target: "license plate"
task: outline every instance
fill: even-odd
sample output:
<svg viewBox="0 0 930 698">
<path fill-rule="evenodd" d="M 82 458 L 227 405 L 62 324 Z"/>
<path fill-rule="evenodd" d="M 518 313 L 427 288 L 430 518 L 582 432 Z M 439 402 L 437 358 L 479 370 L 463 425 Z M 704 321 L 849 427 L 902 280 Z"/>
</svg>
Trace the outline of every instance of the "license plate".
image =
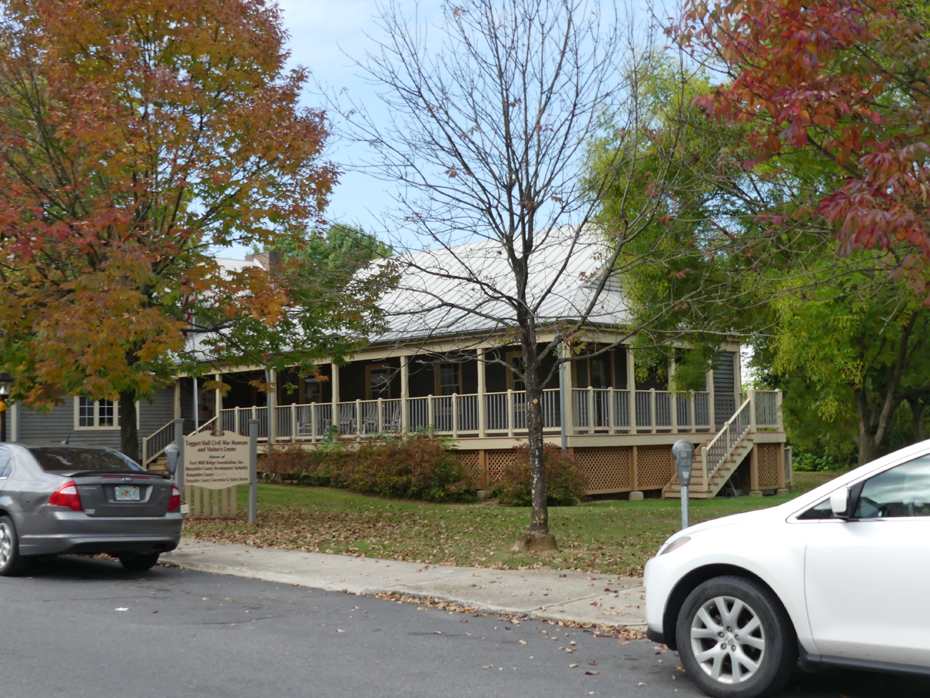
<svg viewBox="0 0 930 698">
<path fill-rule="evenodd" d="M 140 490 L 139 486 L 125 486 L 117 485 L 115 488 L 115 501 L 140 501 Z"/>
</svg>

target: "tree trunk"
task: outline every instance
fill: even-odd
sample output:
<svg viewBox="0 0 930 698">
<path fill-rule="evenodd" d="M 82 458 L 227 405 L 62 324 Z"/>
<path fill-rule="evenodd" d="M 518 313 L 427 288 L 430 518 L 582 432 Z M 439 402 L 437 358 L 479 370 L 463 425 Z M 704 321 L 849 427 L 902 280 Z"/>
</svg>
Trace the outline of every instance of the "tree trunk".
<svg viewBox="0 0 930 698">
<path fill-rule="evenodd" d="M 140 451 L 137 422 L 136 396 L 134 392 L 120 392 L 118 407 L 121 442 L 121 452 L 138 463 L 140 460 Z"/>
<path fill-rule="evenodd" d="M 539 374 L 539 363 L 535 343 L 523 341 L 524 382 L 526 394 L 525 411 L 526 416 L 531 476 L 531 492 L 532 498 L 531 519 L 528 533 L 522 541 L 518 541 L 517 547 L 535 551 L 558 550 L 556 539 L 549 531 L 543 431 L 542 398 L 542 387 Z"/>
</svg>

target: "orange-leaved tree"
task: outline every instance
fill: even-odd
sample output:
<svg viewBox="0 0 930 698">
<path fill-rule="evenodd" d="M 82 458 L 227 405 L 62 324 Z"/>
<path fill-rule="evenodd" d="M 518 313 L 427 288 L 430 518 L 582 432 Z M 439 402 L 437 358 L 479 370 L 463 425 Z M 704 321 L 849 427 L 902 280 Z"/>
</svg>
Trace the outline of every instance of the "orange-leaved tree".
<svg viewBox="0 0 930 698">
<path fill-rule="evenodd" d="M 221 274 L 210 252 L 236 243 L 263 247 L 281 236 L 297 236 L 318 220 L 336 173 L 320 156 L 326 133 L 324 114 L 298 105 L 306 72 L 286 69 L 285 33 L 277 6 L 258 0 L 1 0 L 0 5 L 0 296 L 0 364 L 15 376 L 14 395 L 33 405 L 51 404 L 68 394 L 118 401 L 123 451 L 137 455 L 136 402 L 147 397 L 183 361 L 190 299 L 204 299 L 227 332 L 241 318 L 272 329 L 294 304 L 287 273 L 270 274 L 251 269 Z"/>
<path fill-rule="evenodd" d="M 783 168 L 787 160 L 811 172 L 822 172 L 821 186 L 812 188 L 807 205 L 799 207 L 796 216 L 814 216 L 834 227 L 841 255 L 860 249 L 881 251 L 897 271 L 905 274 L 917 292 L 926 295 L 930 264 L 930 221 L 927 214 L 930 197 L 930 40 L 927 3 L 882 0 L 729 0 L 717 4 L 690 0 L 687 13 L 673 32 L 708 64 L 723 68 L 727 79 L 714 93 L 695 100 L 721 119 L 749 125 L 753 163 Z"/>
</svg>

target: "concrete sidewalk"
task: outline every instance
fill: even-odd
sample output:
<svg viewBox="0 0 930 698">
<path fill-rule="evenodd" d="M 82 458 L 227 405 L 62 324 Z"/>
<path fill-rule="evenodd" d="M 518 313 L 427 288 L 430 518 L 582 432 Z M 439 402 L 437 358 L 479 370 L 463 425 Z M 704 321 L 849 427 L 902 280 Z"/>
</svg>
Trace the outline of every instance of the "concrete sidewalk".
<svg viewBox="0 0 930 698">
<path fill-rule="evenodd" d="M 228 544 L 218 544 L 184 538 L 177 550 L 163 555 L 162 560 L 180 567 L 362 595 L 389 593 L 440 600 L 489 612 L 525 616 L 536 619 L 575 622 L 645 630 L 642 579 L 553 570 L 500 570 L 432 565 Z"/>
</svg>

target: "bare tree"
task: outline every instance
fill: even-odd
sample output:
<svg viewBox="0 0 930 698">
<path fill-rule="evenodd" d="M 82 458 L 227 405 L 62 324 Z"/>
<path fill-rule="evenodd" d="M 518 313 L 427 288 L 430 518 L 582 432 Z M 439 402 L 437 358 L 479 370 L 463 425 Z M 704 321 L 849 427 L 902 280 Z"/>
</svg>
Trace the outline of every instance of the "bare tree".
<svg viewBox="0 0 930 698">
<path fill-rule="evenodd" d="M 604 301 L 615 262 L 625 246 L 652 223 L 662 194 L 663 166 L 650 173 L 649 196 L 644 196 L 639 166 L 651 126 L 667 106 L 642 97 L 642 82 L 656 66 L 655 28 L 647 11 L 638 25 L 631 10 L 622 13 L 609 3 L 577 0 L 464 0 L 444 6 L 440 23 L 430 27 L 404 16 L 396 3 L 385 6 L 379 20 L 385 36 L 359 65 L 382 90 L 385 109 L 375 114 L 355 105 L 344 111 L 352 136 L 368 144 L 375 156 L 363 164 L 399 187 L 391 218 L 394 251 L 403 252 L 411 239 L 426 252 L 399 255 L 402 292 L 419 299 L 400 308 L 434 337 L 470 328 L 522 348 L 522 365 L 506 365 L 524 385 L 532 477 L 532 515 L 525 542 L 530 549 L 550 549 L 556 543 L 548 528 L 541 403 L 544 386 L 571 355 L 562 349 L 582 327 L 617 321 L 622 312 Z M 613 210 L 618 213 L 610 244 L 591 225 L 606 190 L 630 192 Z M 610 128 L 611 163 L 581 182 L 590 142 L 603 135 Z M 560 298 L 568 281 L 583 277 L 584 293 L 572 299 Z M 563 314 L 568 301 L 573 313 Z"/>
</svg>

